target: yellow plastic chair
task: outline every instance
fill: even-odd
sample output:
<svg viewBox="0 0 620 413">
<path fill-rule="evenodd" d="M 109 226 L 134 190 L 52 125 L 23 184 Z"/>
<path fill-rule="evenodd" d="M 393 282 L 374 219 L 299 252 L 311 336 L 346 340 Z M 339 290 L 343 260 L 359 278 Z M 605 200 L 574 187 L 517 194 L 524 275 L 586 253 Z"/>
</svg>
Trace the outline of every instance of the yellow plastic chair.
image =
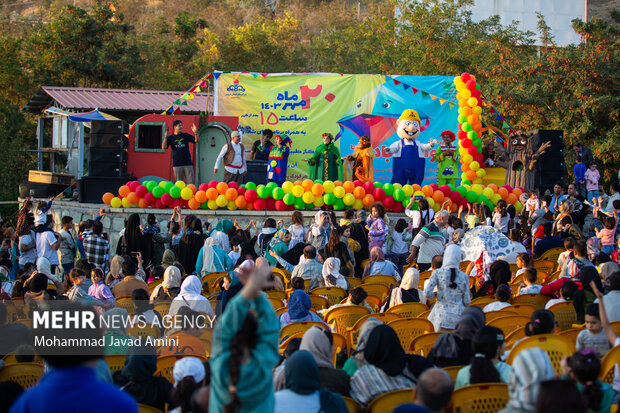
<svg viewBox="0 0 620 413">
<path fill-rule="evenodd" d="M 348 306 L 335 307 L 328 311 L 324 316 L 325 321 L 331 326 L 333 331 L 346 337 L 347 335 L 347 329 L 353 326 L 359 319 L 365 315 L 370 314 L 370 310 L 365 307 L 356 305 L 346 305 Z"/>
<path fill-rule="evenodd" d="M 272 305 L 274 309 L 275 310 L 284 306 L 284 301 L 281 299 L 273 297 L 268 296 L 267 298 L 268 300 Z"/>
<path fill-rule="evenodd" d="M 571 329 L 576 322 L 576 313 L 572 301 L 568 301 L 566 302 L 562 302 L 551 306 L 548 310 L 553 313 L 558 324 L 558 327 L 561 331 Z"/>
<path fill-rule="evenodd" d="M 487 323 L 487 325 L 496 327 L 500 329 L 504 332 L 504 336 L 506 337 L 515 331 L 523 327 L 530 321 L 530 317 L 523 316 L 517 315 L 510 315 L 503 317 L 497 318 Z"/>
<path fill-rule="evenodd" d="M 453 413 L 494 413 L 505 408 L 509 400 L 508 387 L 506 383 L 486 383 L 467 386 L 457 389 L 453 392 L 452 399 Z"/>
<path fill-rule="evenodd" d="M 536 270 L 540 272 L 540 271 L 544 272 L 548 274 L 552 274 L 554 272 L 555 268 L 557 265 L 557 257 L 559 257 L 558 253 L 557 256 L 554 260 L 546 259 L 542 259 L 534 260 L 533 265 L 533 266 Z"/>
<path fill-rule="evenodd" d="M 154 310 L 158 312 L 162 317 L 168 314 L 170 309 L 171 301 L 161 301 L 154 304 Z"/>
<path fill-rule="evenodd" d="M 516 316 L 520 315 L 516 312 L 508 310 L 511 307 L 507 307 L 507 309 L 504 309 L 496 311 L 492 311 L 485 313 L 486 324 L 487 323 L 488 325 L 490 321 L 500 318 L 510 316 Z"/>
<path fill-rule="evenodd" d="M 380 309 L 382 302 L 380 298 L 376 296 L 372 295 L 368 295 L 365 301 L 373 310 L 374 312 L 378 312 Z"/>
<path fill-rule="evenodd" d="M 560 277 L 562 273 L 561 269 L 558 269 L 557 271 L 549 275 L 546 279 L 544 284 L 546 285 L 556 280 Z"/>
<path fill-rule="evenodd" d="M 377 274 L 375 275 L 371 275 L 367 276 L 362 279 L 362 288 L 366 284 L 372 284 L 377 283 L 385 285 L 389 289 L 392 285 L 396 284 L 396 280 L 393 276 L 382 274 Z"/>
<path fill-rule="evenodd" d="M 2 357 L 3 362 L 4 361 L 5 365 L 12 364 L 17 364 L 19 363 L 15 357 L 15 353 L 11 352 Z M 32 362 L 34 363 L 43 365 L 43 359 L 39 356 L 35 354 Z"/>
<path fill-rule="evenodd" d="M 131 298 L 120 298 L 116 299 L 115 307 L 117 308 L 121 308 L 126 309 L 130 316 L 131 315 L 135 314 L 135 307 Z"/>
<path fill-rule="evenodd" d="M 213 334 L 213 328 L 205 328 L 201 330 L 201 335 L 199 338 L 203 343 L 208 354 L 210 355 L 211 351 L 212 342 Z"/>
<path fill-rule="evenodd" d="M 157 369 L 153 376 L 163 377 L 172 383 L 174 383 L 173 372 L 174 365 L 178 359 L 182 358 L 184 356 L 170 355 L 165 356 L 157 356 Z"/>
<path fill-rule="evenodd" d="M 512 304 L 511 307 L 507 307 L 506 310 L 517 313 L 524 316 L 531 317 L 531 316 L 536 309 L 536 307 L 530 304 Z M 504 310 L 499 310 L 502 311 Z"/>
<path fill-rule="evenodd" d="M 555 265 L 561 253 L 562 253 L 566 250 L 562 247 L 558 247 L 545 251 L 542 256 L 534 260 L 534 264 L 536 264 L 536 262 L 546 261 L 550 261 Z"/>
<path fill-rule="evenodd" d="M 32 329 L 32 319 L 28 318 L 21 318 L 16 320 L 15 319 L 14 323 L 22 324 L 26 326 L 31 329 Z"/>
<path fill-rule="evenodd" d="M 13 381 L 21 385 L 25 389 L 35 386 L 44 372 L 44 368 L 42 363 L 24 363 L 8 364 L 0 369 L 0 382 Z"/>
<path fill-rule="evenodd" d="M 314 311 L 319 311 L 324 309 L 329 308 L 330 304 L 328 299 L 325 297 L 317 295 L 311 294 L 307 296 L 309 296 L 312 305 L 312 309 L 316 310 Z"/>
<path fill-rule="evenodd" d="M 432 274 L 432 270 L 426 270 L 428 271 L 421 272 L 419 276 L 419 280 L 417 288 L 423 291 L 424 289 L 424 283 L 430 278 Z"/>
<path fill-rule="evenodd" d="M 280 300 L 282 303 L 287 298 L 286 294 L 284 291 L 276 290 L 267 290 L 269 291 L 265 291 L 265 292 L 269 298 L 274 298 Z"/>
<path fill-rule="evenodd" d="M 520 328 L 507 335 L 505 339 L 507 349 L 510 349 L 517 341 L 526 337 L 525 330 L 525 328 Z"/>
<path fill-rule="evenodd" d="M 473 306 L 477 306 L 481 308 L 482 308 L 488 304 L 489 304 L 496 301 L 495 297 L 493 296 L 484 296 L 476 298 L 475 299 L 471 301 L 470 305 Z"/>
<path fill-rule="evenodd" d="M 336 366 L 337 356 L 340 352 L 345 351 L 346 351 L 348 355 L 348 346 L 347 341 L 345 337 L 341 335 L 336 333 L 332 333 L 333 341 L 334 353 L 333 351 L 332 359 L 334 366 Z"/>
<path fill-rule="evenodd" d="M 428 357 L 432 348 L 440 335 L 445 333 L 439 332 L 433 332 L 424 334 L 417 337 L 412 341 L 409 347 L 406 351 L 410 354 L 415 354 L 420 355 L 424 357 Z"/>
<path fill-rule="evenodd" d="M 465 272 L 471 261 L 461 261 L 459 265 L 459 269 L 464 272 Z"/>
<path fill-rule="evenodd" d="M 284 313 L 288 311 L 288 307 L 284 306 L 275 310 L 276 315 L 278 318 Z"/>
<path fill-rule="evenodd" d="M 512 298 L 511 302 L 513 305 L 526 304 L 533 305 L 537 309 L 544 309 L 546 304 L 550 299 L 550 297 L 540 294 L 523 294 Z"/>
<path fill-rule="evenodd" d="M 345 290 L 341 288 L 337 287 L 317 287 L 311 291 L 311 294 L 323 296 L 327 298 L 330 306 L 337 304 L 344 298 L 348 295 Z"/>
<path fill-rule="evenodd" d="M 416 318 L 420 314 L 428 310 L 428 306 L 424 304 L 420 303 L 402 303 L 389 308 L 385 311 L 388 313 L 393 313 L 397 314 L 402 318 Z"/>
<path fill-rule="evenodd" d="M 397 407 L 405 403 L 413 402 L 413 388 L 409 388 L 407 389 L 397 390 L 382 394 L 371 401 L 366 409 L 366 413 L 390 413 Z"/>
<path fill-rule="evenodd" d="M 383 284 L 379 283 L 364 283 L 360 286 L 370 295 L 373 295 L 381 299 L 382 303 L 386 300 L 390 291 L 389 287 Z"/>
<path fill-rule="evenodd" d="M 610 324 L 612 328 L 618 337 L 619 335 L 620 337 L 620 321 L 613 321 L 615 322 L 611 322 Z"/>
<path fill-rule="evenodd" d="M 160 328 L 155 325 L 152 325 L 148 323 L 140 329 L 138 322 L 128 329 L 128 335 L 138 338 L 138 337 L 142 337 L 146 339 L 148 337 L 152 337 L 157 338 L 161 337 L 161 332 Z"/>
<path fill-rule="evenodd" d="M 343 397 L 347 406 L 348 412 L 349 413 L 363 413 L 363 407 L 353 399 L 349 397 Z"/>
<path fill-rule="evenodd" d="M 291 273 L 287 271 L 286 271 L 282 268 L 272 268 L 272 273 L 274 276 L 278 276 L 283 281 L 283 285 L 287 285 L 290 284 L 291 278 Z"/>
<path fill-rule="evenodd" d="M 456 380 L 459 370 L 466 366 L 449 366 L 447 367 L 443 367 L 443 371 L 444 370 L 449 374 L 452 379 L 453 382 L 456 382 Z"/>
<path fill-rule="evenodd" d="M 601 362 L 601 371 L 600 375 L 601 381 L 606 382 L 604 383 L 612 384 L 614 377 L 614 365 L 620 365 L 620 346 L 616 346 L 609 351 L 603 358 Z"/>
<path fill-rule="evenodd" d="M 514 345 L 506 361 L 507 364 L 512 364 L 515 358 L 520 351 L 530 348 L 538 347 L 547 352 L 557 376 L 561 375 L 560 362 L 564 357 L 572 355 L 576 351 L 575 344 L 571 342 L 568 338 L 559 335 L 549 334 L 530 336 Z"/>
<path fill-rule="evenodd" d="M 579 329 L 580 328 L 570 328 L 572 329 L 565 330 L 558 333 L 559 335 L 567 338 L 573 342 L 574 343 L 576 343 L 577 337 L 582 330 L 583 332 L 583 328 Z"/>
<path fill-rule="evenodd" d="M 355 277 L 347 277 L 347 280 L 349 284 L 350 289 L 353 289 L 362 285 L 362 279 Z"/>
<path fill-rule="evenodd" d="M 124 355 L 104 355 L 104 359 L 108 365 L 110 372 L 113 373 L 117 371 L 122 370 L 125 364 L 126 356 Z"/>
<path fill-rule="evenodd" d="M 216 281 L 221 277 L 226 276 L 229 274 L 226 272 L 211 272 L 213 273 L 208 273 L 203 276 L 202 275 L 203 290 L 208 291 L 206 292 L 210 293 L 214 292 L 213 289 L 216 284 Z"/>
<path fill-rule="evenodd" d="M 410 348 L 411 343 L 415 338 L 424 334 L 434 332 L 433 324 L 430 321 L 422 319 L 402 319 L 388 322 L 388 325 L 394 329 L 399 338 L 402 348 L 406 349 Z"/>
<path fill-rule="evenodd" d="M 163 413 L 162 411 L 154 407 L 147 405 L 138 403 L 138 412 L 141 413 Z"/>
<path fill-rule="evenodd" d="M 416 318 L 419 319 L 426 319 L 427 321 L 429 314 L 430 316 L 431 311 L 432 310 L 428 310 L 424 312 L 419 314 Z"/>
<path fill-rule="evenodd" d="M 364 322 L 366 322 L 370 317 L 375 318 L 383 322 L 383 323 L 387 323 L 394 320 L 401 319 L 401 318 L 398 314 L 388 313 L 375 313 L 365 315 L 358 319 L 352 327 L 347 329 L 347 333 L 346 338 L 347 336 L 350 349 L 353 350 L 356 346 L 357 338 L 359 334 L 359 331 Z"/>
<path fill-rule="evenodd" d="M 158 279 L 148 283 L 148 287 L 149 295 L 152 294 L 153 290 L 159 285 L 163 282 L 163 277 L 162 279 Z"/>
<path fill-rule="evenodd" d="M 360 264 L 362 269 L 364 269 L 366 266 L 370 261 L 370 259 L 364 259 L 366 260 L 362 260 L 361 264 Z"/>
<path fill-rule="evenodd" d="M 302 333 L 306 331 L 315 325 L 326 327 L 325 324 L 317 321 L 305 321 L 301 322 L 294 322 L 286 325 L 280 329 L 280 343 L 284 343 L 288 338 L 298 333 Z"/>
</svg>

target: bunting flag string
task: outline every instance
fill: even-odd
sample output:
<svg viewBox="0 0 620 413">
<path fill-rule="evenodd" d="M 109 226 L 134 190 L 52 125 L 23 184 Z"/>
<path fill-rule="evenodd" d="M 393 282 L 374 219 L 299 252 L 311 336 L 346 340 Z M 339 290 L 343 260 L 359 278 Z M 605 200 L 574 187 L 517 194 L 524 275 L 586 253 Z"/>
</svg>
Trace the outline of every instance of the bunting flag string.
<svg viewBox="0 0 620 413">
<path fill-rule="evenodd" d="M 412 86 L 392 77 L 388 75 L 385 75 L 385 81 L 392 81 L 396 85 L 402 85 L 403 90 L 411 89 L 412 93 L 415 94 L 420 91 L 420 90 Z M 449 103 L 450 109 L 455 108 L 456 104 L 438 96 L 422 91 L 422 97 L 424 98 L 429 97 L 433 100 L 438 99 L 442 107 L 445 103 Z"/>
<path fill-rule="evenodd" d="M 169 114 L 181 114 L 181 110 L 180 107 L 174 108 L 175 105 L 180 106 L 187 106 L 188 104 L 187 100 L 191 100 L 195 98 L 195 93 L 200 93 L 202 88 L 208 87 L 207 79 L 216 78 L 221 74 L 217 73 L 210 72 L 199 79 L 184 93 L 178 98 L 165 110 L 161 113 L 162 115 Z"/>
<path fill-rule="evenodd" d="M 484 95 L 481 95 L 481 100 L 485 102 L 487 104 L 490 109 L 490 114 L 495 115 L 494 118 L 496 121 L 500 121 L 502 122 L 501 127 L 502 130 L 507 130 L 510 132 L 514 132 L 514 129 L 512 127 L 501 114 L 491 103 Z"/>
</svg>

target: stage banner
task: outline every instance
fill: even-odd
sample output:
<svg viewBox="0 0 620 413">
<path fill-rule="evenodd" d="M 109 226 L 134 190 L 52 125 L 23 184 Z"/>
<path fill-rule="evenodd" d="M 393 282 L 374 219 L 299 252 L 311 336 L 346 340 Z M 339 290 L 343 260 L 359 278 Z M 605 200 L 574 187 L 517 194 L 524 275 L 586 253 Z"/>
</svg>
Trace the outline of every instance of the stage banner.
<svg viewBox="0 0 620 413">
<path fill-rule="evenodd" d="M 322 142 L 322 134 L 327 132 L 334 135 L 343 157 L 351 154 L 361 136 L 366 135 L 370 137 L 372 146 L 375 150 L 374 171 L 375 181 L 390 182 L 392 175 L 392 159 L 385 149 L 398 139 L 396 132 L 396 121 L 405 109 L 415 109 L 421 117 L 422 129 L 418 142 L 427 143 L 432 139 L 439 140 L 440 133 L 445 130 L 458 131 L 458 107 L 456 103 L 452 77 L 442 76 L 397 76 L 375 75 L 230 73 L 214 72 L 215 82 L 215 116 L 238 116 L 244 145 L 248 150 L 259 137 L 263 130 L 269 128 L 276 134 L 285 134 L 290 136 L 293 142 L 288 164 L 288 180 L 300 180 L 308 177 L 310 167 L 301 159 L 308 159 Z M 424 184 L 436 182 L 437 163 L 433 159 L 433 150 L 427 153 Z"/>
</svg>

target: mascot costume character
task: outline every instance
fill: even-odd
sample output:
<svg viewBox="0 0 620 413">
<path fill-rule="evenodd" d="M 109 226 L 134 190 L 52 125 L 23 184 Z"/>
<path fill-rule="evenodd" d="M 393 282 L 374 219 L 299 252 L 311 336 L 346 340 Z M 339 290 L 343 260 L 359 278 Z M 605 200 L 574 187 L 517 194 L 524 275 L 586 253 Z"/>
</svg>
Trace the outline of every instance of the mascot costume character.
<svg viewBox="0 0 620 413">
<path fill-rule="evenodd" d="M 455 140 L 455 134 L 450 131 L 443 131 L 441 134 L 442 142 L 440 148 L 436 151 L 434 156 L 436 161 L 438 162 L 438 173 L 437 177 L 439 186 L 453 184 L 451 185 L 456 185 L 459 169 L 458 165 L 459 157 L 457 151 L 457 147 L 453 144 Z"/>
<path fill-rule="evenodd" d="M 287 135 L 274 135 L 275 145 L 271 147 L 268 158 L 267 173 L 268 182 L 274 182 L 281 186 L 284 182 L 286 180 L 288 159 L 290 151 L 290 146 L 292 145 L 292 141 Z"/>
<path fill-rule="evenodd" d="M 416 184 L 421 185 L 424 179 L 425 163 L 424 152 L 432 149 L 437 142 L 436 140 L 431 140 L 430 144 L 418 144 L 415 140 L 419 137 L 421 130 L 421 123 L 419 115 L 415 110 L 406 109 L 397 121 L 397 133 L 399 140 L 388 147 L 386 151 L 392 155 L 393 163 L 393 176 L 391 182 L 403 185 L 410 184 Z"/>
<path fill-rule="evenodd" d="M 369 137 L 364 135 L 359 138 L 359 143 L 354 149 L 353 154 L 341 159 L 352 163 L 352 176 L 349 180 L 359 180 L 362 182 L 370 182 L 374 181 L 373 166 L 373 159 L 375 155 L 374 149 L 371 147 L 371 143 Z"/>
<path fill-rule="evenodd" d="M 309 163 L 310 167 L 309 179 L 314 180 L 319 179 L 324 180 L 330 180 L 334 181 L 343 179 L 342 172 L 341 156 L 338 148 L 334 142 L 333 134 L 328 133 L 323 133 L 322 138 L 324 143 L 317 147 L 312 158 L 302 160 Z"/>
<path fill-rule="evenodd" d="M 507 160 L 507 167 L 505 183 L 513 188 L 520 187 L 524 188 L 526 191 L 534 189 L 536 182 L 536 164 L 540 156 L 551 146 L 551 142 L 546 142 L 540 145 L 538 140 L 534 134 L 521 131 L 515 131 L 509 135 L 507 148 L 502 154 Z"/>
</svg>

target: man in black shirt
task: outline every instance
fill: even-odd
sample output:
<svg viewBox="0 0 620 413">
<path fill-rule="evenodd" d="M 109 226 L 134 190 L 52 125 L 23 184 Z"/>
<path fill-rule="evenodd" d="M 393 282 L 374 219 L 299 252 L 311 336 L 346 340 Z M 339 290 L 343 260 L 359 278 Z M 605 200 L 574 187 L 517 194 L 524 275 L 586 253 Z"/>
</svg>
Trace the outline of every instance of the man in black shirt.
<svg viewBox="0 0 620 413">
<path fill-rule="evenodd" d="M 181 132 L 183 127 L 181 119 L 173 121 L 173 134 L 167 136 L 162 143 L 162 149 L 166 150 L 168 147 L 172 147 L 172 155 L 174 176 L 176 181 L 182 181 L 187 184 L 194 183 L 194 173 L 193 164 L 189 149 L 189 142 L 199 144 L 199 139 L 196 125 L 192 123 L 192 130 L 195 136 Z"/>
<path fill-rule="evenodd" d="M 271 148 L 274 144 L 269 140 L 272 138 L 273 134 L 272 130 L 268 129 L 264 129 L 260 138 L 260 139 L 255 141 L 251 149 L 251 160 L 260 160 L 267 161 L 269 157 L 269 153 Z"/>
</svg>

